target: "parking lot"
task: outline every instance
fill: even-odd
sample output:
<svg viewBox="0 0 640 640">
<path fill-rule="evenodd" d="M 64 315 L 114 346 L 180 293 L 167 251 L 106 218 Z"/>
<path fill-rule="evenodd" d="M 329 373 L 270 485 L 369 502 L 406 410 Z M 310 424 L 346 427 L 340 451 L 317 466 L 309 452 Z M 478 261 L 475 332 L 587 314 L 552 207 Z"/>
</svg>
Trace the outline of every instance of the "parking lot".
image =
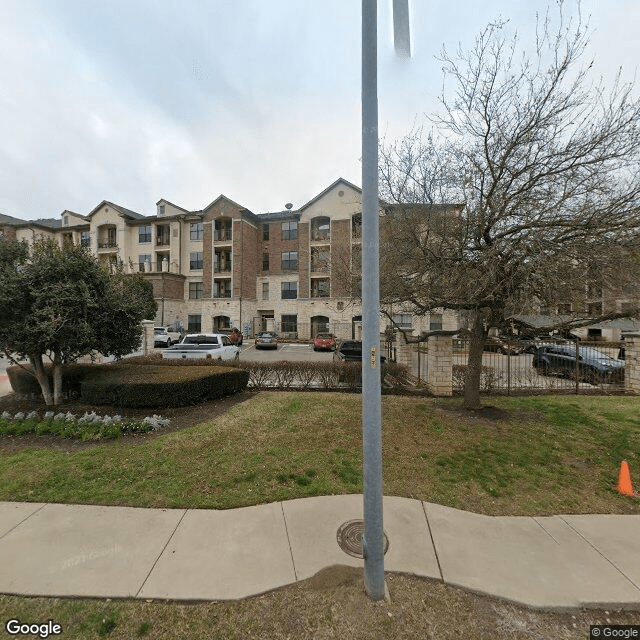
<svg viewBox="0 0 640 640">
<path fill-rule="evenodd" d="M 327 362 L 332 360 L 333 356 L 333 352 L 329 351 L 314 351 L 312 344 L 286 343 L 279 343 L 276 349 L 256 349 L 252 340 L 245 340 L 241 348 L 241 353 L 240 358 L 243 360 L 261 362 L 272 362 L 284 360 L 291 361 L 316 362 Z"/>
</svg>

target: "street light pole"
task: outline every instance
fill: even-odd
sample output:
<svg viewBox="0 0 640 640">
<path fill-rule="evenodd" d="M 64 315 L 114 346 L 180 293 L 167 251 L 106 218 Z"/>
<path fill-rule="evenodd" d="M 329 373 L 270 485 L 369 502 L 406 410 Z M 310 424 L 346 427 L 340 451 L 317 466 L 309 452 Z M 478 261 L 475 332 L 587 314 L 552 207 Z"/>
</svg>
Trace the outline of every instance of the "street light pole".
<svg viewBox="0 0 640 640">
<path fill-rule="evenodd" d="M 362 202 L 363 206 L 362 225 L 362 290 L 363 297 L 362 384 L 363 468 L 363 499 L 364 529 L 362 542 L 364 561 L 364 576 L 366 593 L 374 600 L 381 600 L 385 598 L 384 564 L 381 396 L 380 311 L 379 288 L 379 210 L 378 187 L 378 111 L 377 88 L 377 0 L 362 0 Z M 395 49 L 402 56 L 410 56 L 410 40 L 408 0 L 393 0 Z"/>
<path fill-rule="evenodd" d="M 379 317 L 379 220 L 378 183 L 378 112 L 377 89 L 377 0 L 362 0 L 362 183 L 363 187 L 362 278 L 363 311 L 362 316 L 363 335 L 362 354 L 362 413 L 363 435 L 363 507 L 364 519 L 363 545 L 365 590 L 374 601 L 385 598 L 382 482 L 381 391 Z"/>
</svg>

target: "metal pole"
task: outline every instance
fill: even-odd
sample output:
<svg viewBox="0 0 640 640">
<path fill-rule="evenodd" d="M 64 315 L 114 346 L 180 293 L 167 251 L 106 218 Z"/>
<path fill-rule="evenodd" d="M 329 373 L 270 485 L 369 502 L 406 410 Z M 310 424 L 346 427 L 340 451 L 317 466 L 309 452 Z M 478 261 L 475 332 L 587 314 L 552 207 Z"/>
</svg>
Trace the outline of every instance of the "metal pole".
<svg viewBox="0 0 640 640">
<path fill-rule="evenodd" d="M 365 592 L 374 600 L 385 599 L 384 573 L 382 475 L 381 398 L 379 303 L 379 218 L 378 183 L 378 114 L 377 91 L 377 0 L 362 0 L 362 133 L 363 243 L 362 269 L 363 311 L 362 378 L 363 467 L 364 530 L 363 539 Z"/>
</svg>

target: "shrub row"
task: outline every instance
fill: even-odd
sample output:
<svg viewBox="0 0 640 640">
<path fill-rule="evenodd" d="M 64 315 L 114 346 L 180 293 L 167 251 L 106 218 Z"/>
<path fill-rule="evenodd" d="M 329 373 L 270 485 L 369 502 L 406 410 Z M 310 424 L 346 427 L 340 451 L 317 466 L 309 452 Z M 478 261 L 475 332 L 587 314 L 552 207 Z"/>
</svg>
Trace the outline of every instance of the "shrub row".
<svg viewBox="0 0 640 640">
<path fill-rule="evenodd" d="M 41 389 L 30 364 L 23 365 L 13 365 L 7 369 L 7 373 L 11 386 L 16 393 L 27 395 L 33 394 L 40 395 Z M 63 370 L 62 391 L 64 394 L 79 395 L 81 390 L 81 382 L 88 375 L 92 374 L 99 365 L 93 364 L 83 364 L 74 363 L 65 366 Z M 53 389 L 53 368 L 51 363 L 45 363 L 44 368 L 48 378 L 51 389 Z"/>
<path fill-rule="evenodd" d="M 155 365 L 139 365 L 134 367 L 120 363 L 114 366 L 108 366 L 96 371 L 92 376 L 81 383 L 81 395 L 84 401 L 93 404 L 105 404 L 117 407 L 153 407 L 157 408 L 185 406 L 200 403 L 236 393 L 246 388 L 249 376 L 248 372 L 232 367 L 221 366 L 209 369 L 198 367 L 167 367 Z"/>
</svg>

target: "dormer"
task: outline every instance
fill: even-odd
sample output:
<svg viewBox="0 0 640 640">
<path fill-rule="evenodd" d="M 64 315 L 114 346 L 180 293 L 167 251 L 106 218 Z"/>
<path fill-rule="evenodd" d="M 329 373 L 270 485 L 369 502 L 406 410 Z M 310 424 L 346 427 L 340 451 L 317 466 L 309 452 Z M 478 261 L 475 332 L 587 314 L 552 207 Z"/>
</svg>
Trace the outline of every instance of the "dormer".
<svg viewBox="0 0 640 640">
<path fill-rule="evenodd" d="M 163 204 L 158 204 L 157 207 L 157 216 L 160 217 L 164 217 L 165 215 L 165 205 Z"/>
</svg>

